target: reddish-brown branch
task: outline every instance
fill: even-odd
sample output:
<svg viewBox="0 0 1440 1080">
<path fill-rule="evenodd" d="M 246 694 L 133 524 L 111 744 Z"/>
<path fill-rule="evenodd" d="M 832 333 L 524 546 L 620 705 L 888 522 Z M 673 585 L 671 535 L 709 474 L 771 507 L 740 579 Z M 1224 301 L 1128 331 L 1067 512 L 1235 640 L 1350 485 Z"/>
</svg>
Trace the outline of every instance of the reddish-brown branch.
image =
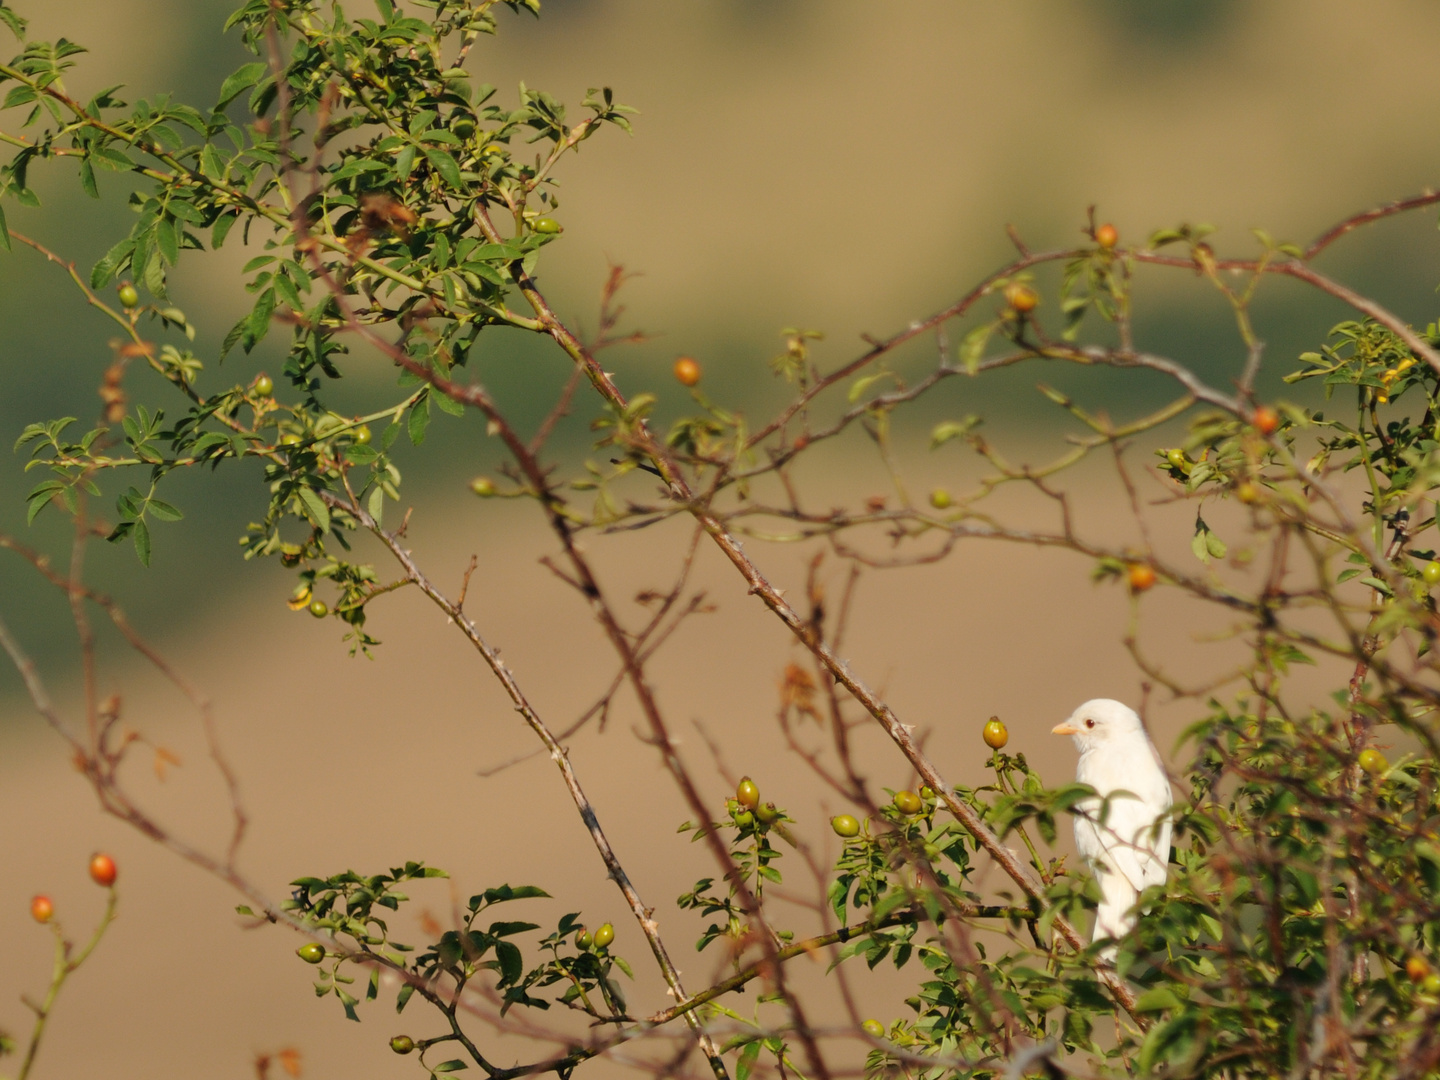
<svg viewBox="0 0 1440 1080">
<path fill-rule="evenodd" d="M 1306 262 L 1311 261 L 1336 240 L 1357 228 L 1400 213 L 1440 203 L 1440 192 L 1428 190 L 1417 195 L 1397 200 L 1353 215 L 1324 232 L 1305 249 L 1303 257 Z"/>
</svg>

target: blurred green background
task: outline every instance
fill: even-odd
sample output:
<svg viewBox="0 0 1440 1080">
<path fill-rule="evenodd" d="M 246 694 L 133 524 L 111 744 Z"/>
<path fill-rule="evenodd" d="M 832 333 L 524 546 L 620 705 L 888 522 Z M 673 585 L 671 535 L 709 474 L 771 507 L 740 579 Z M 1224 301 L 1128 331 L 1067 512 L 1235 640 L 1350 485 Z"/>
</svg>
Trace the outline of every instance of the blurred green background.
<svg viewBox="0 0 1440 1080">
<path fill-rule="evenodd" d="M 501 14 L 502 34 L 475 49 L 471 70 L 509 95 L 521 78 L 575 105 L 589 86 L 608 85 L 639 111 L 633 139 L 607 130 L 563 166 L 560 217 L 567 231 L 542 264 L 542 281 L 567 319 L 591 329 L 608 260 L 639 274 L 624 290 L 629 325 L 655 334 L 649 343 L 608 354 L 625 390 L 659 388 L 662 419 L 688 403 L 667 373 L 678 352 L 701 359 L 710 396 L 761 421 L 784 397 L 766 366 L 786 325 L 823 329 L 822 366 L 856 354 L 862 332 L 884 336 L 948 303 L 1009 254 L 1008 222 L 1036 249 L 1074 243 L 1091 202 L 1131 240 L 1180 221 L 1216 223 L 1220 253 L 1251 252 L 1250 226 L 1299 241 L 1358 208 L 1420 190 L 1440 175 L 1440 89 L 1430 72 L 1440 37 L 1440 9 L 1421 0 L 1379 0 L 1362 6 L 1322 0 L 1034 0 L 998 5 L 916 1 L 882 6 L 846 0 L 546 0 L 543 19 Z M 222 619 L 236 590 L 288 588 L 280 568 L 242 563 L 234 541 L 263 505 L 254 466 L 228 466 L 216 475 L 168 481 L 186 521 L 158 528 L 154 568 L 141 571 L 128 547 L 92 551 L 94 578 L 119 593 L 145 626 L 184 633 L 195 619 Z M 244 53 L 219 31 L 232 0 L 156 0 L 139 6 L 51 0 L 22 9 L 37 36 L 67 36 L 91 48 L 67 83 L 77 96 L 122 81 L 134 99 L 163 92 L 204 106 Z M 8 447 L 26 422 L 62 415 L 93 417 L 112 332 L 54 267 L 21 246 L 0 258 L 0 440 Z M 1033 384 L 1042 377 L 1118 414 L 1159 402 L 1168 389 L 1152 379 L 1032 367 L 974 384 L 953 380 L 916 412 L 916 432 L 946 413 L 981 410 L 1023 436 L 1053 418 Z M 1323 258 L 1323 268 L 1422 325 L 1432 318 L 1440 261 L 1428 211 L 1349 238 Z M 1226 307 L 1205 283 L 1176 274 L 1142 274 L 1137 313 L 1140 345 L 1176 356 L 1225 386 L 1243 358 Z M 125 178 L 103 174 L 101 202 L 86 199 L 66 164 L 33 170 L 41 210 L 6 206 L 11 225 L 87 267 L 128 228 Z M 252 356 L 215 362 L 219 339 L 248 306 L 235 272 L 246 256 L 236 241 L 220 255 L 189 255 L 174 279 L 174 297 L 198 327 L 206 389 L 279 367 L 280 331 Z M 462 480 L 497 463 L 476 421 L 438 418 L 423 454 L 407 453 L 409 499 L 440 508 L 467 497 Z M 565 372 L 559 355 L 520 334 L 495 334 L 480 352 L 479 373 L 522 418 L 541 416 Z M 1314 346 L 1343 310 L 1285 281 L 1263 288 L 1256 319 L 1267 346 L 1267 392 L 1297 352 Z M 32 650 L 59 658 L 71 647 L 61 604 L 12 555 L 0 560 L 0 597 Z M 24 527 L 22 456 L 0 461 L 0 528 L 57 551 L 65 544 L 58 514 Z M 377 362 L 358 361 L 341 400 L 380 400 L 392 380 Z M 135 402 L 166 405 L 160 381 L 140 372 L 127 385 Z M 902 372 L 933 363 L 934 342 L 923 341 L 897 359 Z M 580 416 L 565 437 L 578 450 L 588 417 Z M 0 689 L 18 688 L 7 668 Z"/>
</svg>

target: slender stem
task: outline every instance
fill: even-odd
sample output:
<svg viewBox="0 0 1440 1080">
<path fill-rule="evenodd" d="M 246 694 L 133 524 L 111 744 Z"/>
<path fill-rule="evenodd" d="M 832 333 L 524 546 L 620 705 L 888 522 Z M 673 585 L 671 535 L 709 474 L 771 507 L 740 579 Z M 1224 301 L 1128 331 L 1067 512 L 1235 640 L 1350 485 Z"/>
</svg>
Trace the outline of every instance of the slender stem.
<svg viewBox="0 0 1440 1080">
<path fill-rule="evenodd" d="M 51 929 L 55 939 L 54 961 L 51 980 L 46 996 L 40 1005 L 33 1007 L 36 1017 L 29 1044 L 17 1080 L 26 1080 L 38 1053 L 48 1020 L 60 991 L 68 977 L 86 961 L 100 941 L 116 914 L 117 895 L 113 886 L 108 889 L 105 911 L 86 945 L 71 957 L 69 943 L 65 940 L 59 922 L 51 922 Z"/>
</svg>

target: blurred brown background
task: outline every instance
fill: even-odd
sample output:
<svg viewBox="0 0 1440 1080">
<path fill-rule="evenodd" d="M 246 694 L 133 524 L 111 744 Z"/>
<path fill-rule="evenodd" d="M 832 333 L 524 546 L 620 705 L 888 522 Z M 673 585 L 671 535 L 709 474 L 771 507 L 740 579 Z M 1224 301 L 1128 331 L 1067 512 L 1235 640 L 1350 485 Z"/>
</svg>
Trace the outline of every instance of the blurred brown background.
<svg viewBox="0 0 1440 1080">
<path fill-rule="evenodd" d="M 1072 243 L 1092 201 L 1130 237 L 1185 219 L 1223 224 L 1219 248 L 1244 250 L 1252 224 L 1301 240 L 1355 209 L 1421 189 L 1437 177 L 1440 92 L 1432 73 L 1440 13 L 1423 2 L 1033 2 L 993 5 L 714 0 L 669 4 L 556 0 L 539 22 L 507 16 L 471 67 L 505 94 L 521 78 L 575 104 L 588 86 L 608 84 L 640 111 L 634 139 L 606 132 L 565 167 L 560 214 L 567 233 L 543 273 L 563 312 L 590 326 L 607 258 L 644 273 L 626 289 L 632 321 L 664 336 L 613 358 L 625 389 L 659 384 L 666 408 L 684 404 L 662 374 L 677 351 L 699 355 L 716 398 L 762 416 L 777 398 L 765 365 L 783 324 L 825 328 L 824 365 L 851 357 L 860 332 L 888 333 L 946 303 L 1007 254 L 1007 221 L 1037 247 Z M 543 756 L 482 781 L 475 771 L 530 749 L 530 739 L 474 654 L 421 598 L 403 593 L 375 607 L 371 627 L 385 642 L 374 661 L 347 659 L 334 625 L 285 611 L 286 575 L 235 558 L 234 538 L 261 507 L 252 473 L 182 490 L 188 520 L 159 534 L 154 568 L 140 574 L 128 549 L 95 551 L 94 571 L 214 702 L 254 822 L 241 864 L 273 896 L 298 874 L 375 869 L 419 857 L 452 872 L 460 897 L 501 882 L 541 884 L 556 897 L 528 908 L 542 924 L 573 910 L 617 923 L 616 949 L 636 964 L 636 1009 L 662 1006 L 650 958 Z M 315 1000 L 288 932 L 242 929 L 230 892 L 101 815 L 55 739 L 32 716 L 8 668 L 0 677 L 0 1027 L 23 1037 L 29 1018 L 17 996 L 44 992 L 50 937 L 27 918 L 28 897 L 45 890 L 76 936 L 101 907 L 84 862 L 99 847 L 121 862 L 122 920 L 61 998 L 36 1077 L 100 1067 L 107 1076 L 251 1075 L 254 1052 L 298 1046 L 308 1077 L 414 1074 L 383 1045 L 392 1033 L 437 1030 L 416 1002 L 398 1022 L 383 995 L 352 1028 L 332 999 Z M 954 782 L 982 783 L 980 724 L 993 712 L 1009 721 L 1013 744 L 1057 782 L 1072 768 L 1071 750 L 1047 730 L 1077 703 L 1098 694 L 1139 701 L 1139 678 L 1120 642 L 1131 609 L 1120 589 L 1091 587 L 1083 559 L 972 543 L 936 566 L 866 576 L 845 653 L 908 722 L 930 729 L 929 748 Z M 415 552 L 440 583 L 455 590 L 471 553 L 481 560 L 467 606 L 555 729 L 567 726 L 609 682 L 615 664 L 582 602 L 535 562 L 552 547 L 530 508 L 470 499 L 463 478 L 494 467 L 495 453 L 470 421 L 440 430 L 408 466 Z M 662 703 L 716 809 L 734 776 L 748 771 L 822 853 L 836 850 L 824 817 L 845 809 L 786 751 L 774 724 L 780 673 L 798 649 L 713 552 L 703 547 L 696 575 L 720 609 L 685 626 L 654 667 Z M 628 699 L 603 735 L 590 728 L 571 741 L 581 779 L 694 990 L 719 961 L 691 950 L 703 921 L 674 909 L 672 899 L 714 868 L 674 827 L 687 816 L 651 750 L 637 740 Z M 108 333 L 28 250 L 0 258 L 0 442 L 34 418 L 91 414 Z M 229 0 L 120 6 L 58 0 L 30 9 L 37 35 L 67 35 L 93 48 L 70 85 L 79 94 L 115 82 L 207 100 L 241 53 L 217 34 Z M 184 761 L 161 785 L 138 754 L 131 780 L 160 818 L 213 850 L 224 842 L 224 804 L 192 718 L 176 695 L 107 644 L 103 690 L 123 693 L 129 720 Z M 1423 325 L 1440 271 L 1430 221 L 1416 218 L 1346 242 L 1325 266 Z M 1216 299 L 1182 276 L 1144 282 L 1143 334 L 1222 383 L 1242 356 Z M 35 178 L 48 204 L 37 212 L 5 207 L 12 226 L 90 262 L 129 226 L 112 177 L 102 206 L 69 192 L 74 180 L 57 168 Z M 246 379 L 279 353 L 208 363 L 243 305 L 237 249 L 187 263 L 176 297 L 200 326 L 208 380 Z M 60 602 L 10 561 L 0 569 L 0 613 L 41 658 L 58 697 L 74 706 L 75 669 Z M 1146 649 L 1189 680 L 1223 669 L 1229 647 L 1200 639 L 1227 624 L 1158 592 L 1143 604 Z M 684 531 L 673 527 L 590 540 L 613 598 L 670 582 Z M 1026 371 L 980 403 L 1002 415 L 1016 456 L 1043 461 L 1060 434 L 1032 386 L 1064 374 Z M 1340 313 L 1277 285 L 1258 311 L 1275 366 L 1314 344 Z M 807 476 L 817 506 L 885 486 L 859 442 Z M 521 345 L 487 356 L 486 369 L 520 412 L 544 407 L 529 373 L 536 354 Z M 1087 472 L 1083 524 L 1101 539 L 1132 535 L 1114 486 Z M 748 548 L 773 578 L 799 596 L 808 551 L 752 541 Z M 862 759 L 876 788 L 910 782 L 900 757 L 874 736 L 861 738 Z M 19 459 L 0 471 L 0 528 L 23 533 Z M 915 490 L 975 474 L 940 453 L 915 464 Z M 903 980 L 884 977 L 863 1001 L 883 1021 L 902 1014 Z M 1122 413 L 1151 399 L 1100 378 L 1074 384 Z M 1155 706 L 1150 716 L 1166 754 L 1191 709 Z M 1168 550 L 1185 550 L 1185 512 L 1158 518 Z M 446 922 L 450 895 L 439 882 L 413 904 Z M 936 408 L 968 411 L 982 390 L 955 386 Z M 379 370 L 357 374 L 358 394 L 385 392 Z M 59 548 L 63 537 L 42 519 L 28 539 Z M 787 883 L 806 902 L 816 889 L 796 865 Z M 834 993 L 811 965 L 818 1016 Z M 455 457 L 425 482 L 418 475 L 439 454 Z M 412 941 L 422 937 L 412 913 L 395 922 Z M 723 748 L 717 765 L 695 723 Z"/>
</svg>

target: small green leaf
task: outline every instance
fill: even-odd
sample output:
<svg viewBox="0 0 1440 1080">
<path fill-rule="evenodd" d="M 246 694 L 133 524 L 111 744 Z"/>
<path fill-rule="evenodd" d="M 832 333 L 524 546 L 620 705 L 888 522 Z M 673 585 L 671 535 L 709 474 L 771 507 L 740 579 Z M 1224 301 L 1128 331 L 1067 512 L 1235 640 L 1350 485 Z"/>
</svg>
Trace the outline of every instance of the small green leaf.
<svg viewBox="0 0 1440 1080">
<path fill-rule="evenodd" d="M 377 528 L 382 526 L 383 522 L 384 502 L 384 490 L 378 483 L 372 491 L 367 501 L 367 509 Z"/>
<path fill-rule="evenodd" d="M 736 1065 L 736 1080 L 747 1080 L 751 1073 L 758 1058 L 761 1047 L 759 1040 L 747 1044 L 741 1052 Z"/>
<path fill-rule="evenodd" d="M 183 519 L 183 513 L 173 505 L 153 497 L 148 500 L 148 511 L 155 517 L 163 521 L 177 521 Z"/>
<path fill-rule="evenodd" d="M 92 164 L 88 157 L 81 160 L 79 167 L 79 173 L 82 189 L 92 198 L 99 198 L 98 188 Z"/>
<path fill-rule="evenodd" d="M 958 352 L 958 358 L 967 374 L 973 375 L 977 372 L 989 340 L 995 329 L 995 323 L 989 322 L 971 329 L 962 340 Z"/>
<path fill-rule="evenodd" d="M 125 239 L 116 244 L 95 264 L 90 276 L 91 287 L 98 290 L 109 284 L 115 277 L 135 249 L 134 239 Z"/>
<path fill-rule="evenodd" d="M 423 444 L 430 419 L 428 395 L 413 406 L 408 417 L 408 433 L 412 444 L 418 447 Z"/>
<path fill-rule="evenodd" d="M 1182 1007 L 1185 1003 L 1170 987 L 1162 985 L 1150 988 L 1141 993 L 1136 999 L 1135 1010 L 1139 1012 L 1153 1012 Z"/>
<path fill-rule="evenodd" d="M 873 374 L 857 379 L 851 386 L 847 395 L 847 399 L 850 404 L 856 403 L 873 384 L 887 376 L 888 372 L 882 370 Z"/>
<path fill-rule="evenodd" d="M 447 185 L 456 189 L 460 189 L 464 187 L 459 167 L 454 158 L 448 153 L 438 149 L 426 148 L 423 153 Z"/>
<path fill-rule="evenodd" d="M 266 336 L 270 327 L 270 319 L 276 303 L 276 291 L 272 288 L 266 288 L 260 295 L 251 313 L 242 321 L 243 331 L 242 347 L 247 354 Z"/>
<path fill-rule="evenodd" d="M 136 553 L 142 565 L 149 567 L 151 558 L 151 540 L 148 527 L 144 519 L 138 519 L 134 522 L 133 533 L 133 541 Z"/>
<path fill-rule="evenodd" d="M 250 87 L 255 85 L 265 73 L 267 66 L 264 62 L 254 62 L 242 66 L 228 77 L 222 85 L 215 109 L 219 111 Z"/>
<path fill-rule="evenodd" d="M 173 266 L 178 261 L 179 253 L 178 231 L 175 222 L 167 217 L 161 219 L 156 225 L 156 243 L 159 250 L 167 262 Z"/>
<path fill-rule="evenodd" d="M 313 489 L 306 487 L 300 487 L 298 494 L 308 513 L 309 518 L 319 527 L 322 532 L 330 530 L 330 516 L 328 508 L 321 498 Z"/>
<path fill-rule="evenodd" d="M 936 425 L 931 433 L 930 448 L 934 449 L 953 439 L 963 436 L 980 423 L 979 418 L 971 414 L 959 421 L 946 421 Z"/>
</svg>

